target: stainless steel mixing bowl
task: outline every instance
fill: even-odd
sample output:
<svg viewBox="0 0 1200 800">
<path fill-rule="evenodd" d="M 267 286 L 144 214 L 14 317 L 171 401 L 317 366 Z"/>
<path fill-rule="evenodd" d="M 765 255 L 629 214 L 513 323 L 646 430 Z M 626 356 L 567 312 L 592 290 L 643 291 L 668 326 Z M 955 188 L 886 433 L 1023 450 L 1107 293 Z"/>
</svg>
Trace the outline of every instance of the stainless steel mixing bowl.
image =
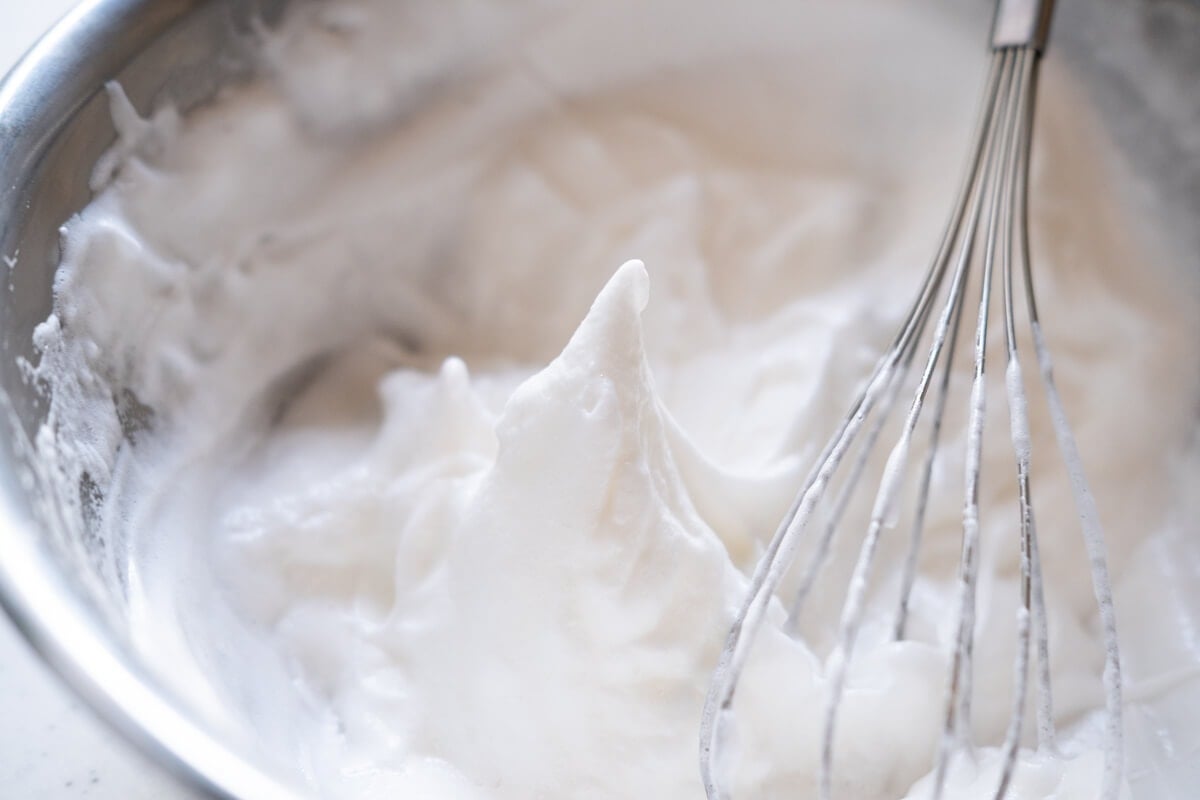
<svg viewBox="0 0 1200 800">
<path fill-rule="evenodd" d="M 123 587 L 98 580 L 97 555 L 107 543 L 88 539 L 86 528 L 61 526 L 27 444 L 45 418 L 46 405 L 37 388 L 28 384 L 19 362 L 36 360 L 31 333 L 51 308 L 52 281 L 58 255 L 60 225 L 88 202 L 91 167 L 115 138 L 103 84 L 116 79 L 142 113 L 168 101 L 185 110 L 207 100 L 222 84 L 247 77 L 254 63 L 251 19 L 277 20 L 287 0 L 90 0 L 61 22 L 0 84 L 0 254 L 8 264 L 8 291 L 0 291 L 0 396 L 11 430 L 0 447 L 0 601 L 42 656 L 94 709 L 152 757 L 174 769 L 188 784 L 221 797 L 284 798 L 302 794 L 249 760 L 198 722 L 137 661 L 122 626 Z M 1146 190 L 1130 202 L 1165 219 L 1197 278 L 1200 273 L 1200 93 L 1200 5 L 1194 0 L 1061 0 L 1053 57 L 1068 60 L 1080 75 Z M 987 3 L 980 1 L 978 12 L 985 19 Z"/>
<path fill-rule="evenodd" d="M 276 17 L 284 3 L 204 2 L 197 0 L 93 0 L 70 14 L 31 50 L 0 85 L 0 253 L 5 259 L 9 290 L 0 294 L 0 389 L 9 425 L 0 450 L 0 602 L 37 651 L 99 714 L 153 758 L 177 772 L 185 782 L 220 798 L 286 798 L 300 795 L 247 760 L 197 722 L 136 661 L 120 623 L 122 588 L 97 581 L 94 554 L 103 542 L 85 542 L 83 547 L 69 547 L 32 462 L 28 443 L 45 417 L 45 401 L 21 373 L 20 359 L 36 359 L 31 340 L 33 329 L 50 311 L 53 274 L 59 254 L 59 226 L 88 202 L 90 170 L 115 137 L 104 84 L 117 80 L 140 110 L 168 101 L 186 109 L 210 97 L 223 84 L 249 72 L 250 19 Z"/>
</svg>

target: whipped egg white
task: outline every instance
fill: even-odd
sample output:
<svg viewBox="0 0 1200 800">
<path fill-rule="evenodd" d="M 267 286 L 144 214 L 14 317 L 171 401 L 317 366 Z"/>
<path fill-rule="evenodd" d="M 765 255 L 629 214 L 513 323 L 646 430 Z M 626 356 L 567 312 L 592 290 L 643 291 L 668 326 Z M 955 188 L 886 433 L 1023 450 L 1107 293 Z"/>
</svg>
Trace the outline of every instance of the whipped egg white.
<svg viewBox="0 0 1200 800">
<path fill-rule="evenodd" d="M 142 120 L 113 87 L 120 143 L 96 170 L 97 198 L 68 225 L 53 314 L 37 332 L 54 414 L 40 441 L 71 480 L 97 487 L 93 524 L 111 548 L 112 574 L 128 588 L 130 633 L 142 657 L 207 720 L 321 796 L 360 798 L 697 798 L 699 717 L 713 668 L 758 556 L 915 291 L 950 201 L 986 59 L 979 22 L 917 3 L 524 3 L 359 1 L 297 6 L 264 40 L 261 75 L 183 117 L 168 109 Z M 1051 61 L 1039 100 L 1032 224 L 1043 324 L 1107 532 L 1126 676 L 1127 795 L 1137 798 L 1185 797 L 1199 782 L 1200 702 L 1195 502 L 1198 321 L 1164 233 L 1125 212 L 1115 155 L 1067 76 Z M 942 720 L 961 527 L 961 478 L 969 363 L 959 363 L 905 642 L 888 636 L 905 545 L 901 530 L 885 537 L 838 730 L 834 794 L 866 800 L 925 796 Z M 1045 409 L 1031 408 L 1031 438 L 1061 754 L 1023 750 L 1012 798 L 1094 798 L 1099 783 L 1102 644 L 1075 512 Z M 829 654 L 857 541 L 845 536 L 792 636 L 785 592 L 771 612 L 737 696 L 735 797 L 802 797 L 814 794 Z M 983 541 L 975 678 L 974 757 L 955 761 L 947 797 L 992 797 L 1010 702 L 1019 562 L 1011 448 L 996 401 L 984 446 Z M 870 508 L 852 508 L 848 529 L 861 528 Z"/>
</svg>

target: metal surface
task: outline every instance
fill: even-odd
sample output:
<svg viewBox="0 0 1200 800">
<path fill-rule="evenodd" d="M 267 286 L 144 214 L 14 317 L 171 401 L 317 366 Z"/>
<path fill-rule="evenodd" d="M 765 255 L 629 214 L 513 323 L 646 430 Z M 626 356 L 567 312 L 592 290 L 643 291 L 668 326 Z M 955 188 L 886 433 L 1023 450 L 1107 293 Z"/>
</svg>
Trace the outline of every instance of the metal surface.
<svg viewBox="0 0 1200 800">
<path fill-rule="evenodd" d="M 200 102 L 237 73 L 239 33 L 254 5 L 190 0 L 94 0 L 79 7 L 42 39 L 0 84 L 0 254 L 8 262 L 9 291 L 0 294 L 4 357 L 0 359 L 1 406 L 13 430 L 4 437 L 0 472 L 0 602 L 33 646 L 82 698 L 147 754 L 176 771 L 186 782 L 219 798 L 291 798 L 299 795 L 228 747 L 138 666 L 123 637 L 102 610 L 114 600 L 97 596 L 95 585 L 79 579 L 89 565 L 72 562 L 54 543 L 45 516 L 37 514 L 38 481 L 27 442 L 45 414 L 42 399 L 24 380 L 16 358 L 32 358 L 32 329 L 49 312 L 51 281 L 58 257 L 58 226 L 88 201 L 91 166 L 115 138 L 102 85 L 117 78 L 143 109 L 165 98 L 186 107 Z"/>
<path fill-rule="evenodd" d="M 1054 0 L 998 0 L 994 19 L 991 44 L 993 49 L 1000 49 L 1014 47 L 1028 47 L 1040 51 L 1046 46 L 1050 24 L 1053 13 Z"/>
</svg>

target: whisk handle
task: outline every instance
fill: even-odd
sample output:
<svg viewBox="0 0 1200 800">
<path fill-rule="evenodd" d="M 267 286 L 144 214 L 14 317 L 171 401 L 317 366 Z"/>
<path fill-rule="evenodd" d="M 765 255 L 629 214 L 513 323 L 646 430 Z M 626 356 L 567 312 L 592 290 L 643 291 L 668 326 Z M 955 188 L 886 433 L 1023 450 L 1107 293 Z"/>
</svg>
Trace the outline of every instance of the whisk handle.
<svg viewBox="0 0 1200 800">
<path fill-rule="evenodd" d="M 1054 0 L 998 0 L 993 25 L 991 46 L 995 50 L 1013 47 L 1029 47 L 1040 52 L 1046 45 L 1054 3 Z"/>
</svg>

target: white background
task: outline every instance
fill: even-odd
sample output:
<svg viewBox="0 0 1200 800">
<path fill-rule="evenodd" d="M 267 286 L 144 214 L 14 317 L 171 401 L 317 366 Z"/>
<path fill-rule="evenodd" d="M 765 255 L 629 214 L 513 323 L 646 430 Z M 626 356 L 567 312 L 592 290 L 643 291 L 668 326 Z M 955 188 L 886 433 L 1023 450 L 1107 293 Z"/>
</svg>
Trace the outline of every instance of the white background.
<svg viewBox="0 0 1200 800">
<path fill-rule="evenodd" d="M 45 668 L 6 616 L 0 611 L 0 798 L 15 800 L 174 800 L 191 796 L 103 724 Z M 0 74 L 6 73 L 37 38 L 75 4 L 76 0 L 0 0 Z"/>
</svg>

